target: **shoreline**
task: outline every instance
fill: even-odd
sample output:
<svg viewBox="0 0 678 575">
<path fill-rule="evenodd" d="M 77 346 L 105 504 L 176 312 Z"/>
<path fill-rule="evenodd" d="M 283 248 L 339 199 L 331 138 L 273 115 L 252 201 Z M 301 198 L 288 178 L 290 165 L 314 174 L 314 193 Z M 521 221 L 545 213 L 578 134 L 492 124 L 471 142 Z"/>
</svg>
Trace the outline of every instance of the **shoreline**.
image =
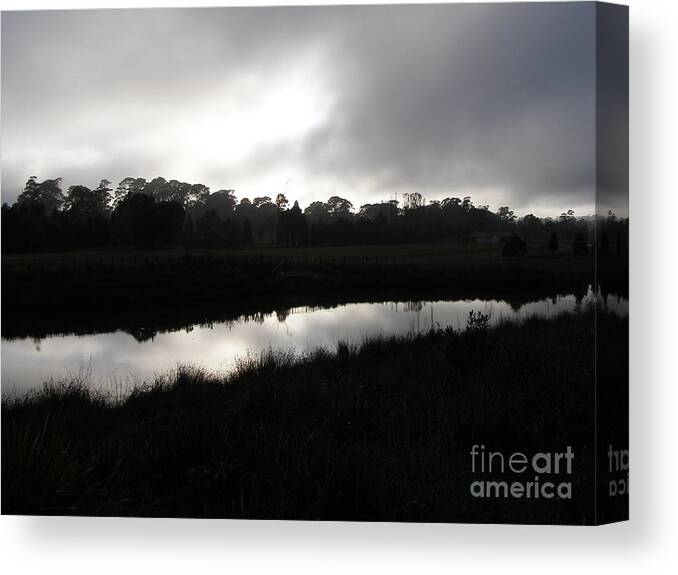
<svg viewBox="0 0 678 575">
<path fill-rule="evenodd" d="M 249 313 L 268 312 L 300 306 L 382 301 L 415 301 L 425 299 L 503 299 L 514 305 L 566 293 L 584 294 L 597 278 L 606 291 L 628 297 L 628 281 L 624 273 L 625 257 L 610 254 L 595 276 L 593 255 L 531 253 L 524 257 L 504 258 L 495 250 L 486 250 L 481 253 L 459 254 L 447 257 L 363 262 L 359 259 L 336 260 L 328 273 L 325 264 L 300 263 L 303 273 L 283 275 L 275 272 L 271 262 L 211 259 L 177 258 L 171 261 L 157 260 L 143 266 L 130 266 L 102 261 L 84 262 L 84 269 L 76 273 L 66 267 L 26 269 L 14 269 L 3 264 L 2 300 L 2 335 L 10 338 L 40 334 L 71 333 L 80 334 L 121 329 L 135 330 L 149 325 L 170 326 L 232 319 Z"/>
</svg>

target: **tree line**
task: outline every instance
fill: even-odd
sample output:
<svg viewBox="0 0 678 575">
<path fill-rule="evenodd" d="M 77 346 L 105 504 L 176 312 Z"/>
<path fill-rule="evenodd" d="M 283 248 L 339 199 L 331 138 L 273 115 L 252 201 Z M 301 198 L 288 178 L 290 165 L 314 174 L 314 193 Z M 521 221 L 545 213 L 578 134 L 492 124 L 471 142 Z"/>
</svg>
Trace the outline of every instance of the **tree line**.
<svg viewBox="0 0 678 575">
<path fill-rule="evenodd" d="M 334 196 L 325 201 L 314 201 L 302 210 L 297 200 L 291 205 L 285 195 L 237 198 L 234 190 L 224 188 L 212 193 L 207 186 L 157 178 L 147 181 L 142 178 L 123 178 L 115 188 L 104 178 L 95 189 L 76 184 L 63 191 L 61 178 L 40 181 L 32 176 L 14 204 L 2 206 L 2 252 L 22 252 L 98 248 L 112 246 L 148 248 L 166 246 L 177 246 L 219 249 L 257 245 L 308 246 L 415 243 L 476 240 L 484 234 L 511 239 L 512 248 L 521 251 L 521 244 L 516 241 L 544 241 L 553 252 L 570 243 L 575 251 L 586 251 L 590 238 L 591 221 L 574 215 L 572 209 L 556 218 L 539 218 L 531 214 L 519 218 L 505 205 L 494 212 L 485 205 L 474 205 L 470 197 L 452 197 L 426 203 L 419 193 L 406 194 L 402 202 L 392 200 L 355 207 L 345 198 Z M 623 250 L 628 232 L 628 219 L 618 218 L 611 212 L 602 221 L 601 250 Z"/>
</svg>

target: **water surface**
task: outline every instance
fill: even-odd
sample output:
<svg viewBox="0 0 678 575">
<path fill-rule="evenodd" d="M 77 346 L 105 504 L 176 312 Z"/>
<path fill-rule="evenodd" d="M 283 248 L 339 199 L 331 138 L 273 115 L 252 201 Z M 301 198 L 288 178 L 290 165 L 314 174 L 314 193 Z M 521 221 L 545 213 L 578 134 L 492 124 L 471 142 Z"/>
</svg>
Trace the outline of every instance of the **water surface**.
<svg viewBox="0 0 678 575">
<path fill-rule="evenodd" d="M 464 329 L 470 310 L 480 310 L 491 315 L 491 324 L 505 319 L 518 321 L 532 316 L 553 317 L 562 313 L 575 312 L 593 296 L 590 291 L 583 300 L 571 295 L 559 296 L 529 303 L 516 307 L 502 300 L 470 300 L 364 303 L 350 303 L 327 308 L 298 307 L 282 312 L 240 317 L 233 321 L 208 324 L 197 324 L 180 330 L 160 332 L 142 341 L 123 331 L 84 335 L 56 335 L 40 339 L 27 338 L 2 341 L 2 394 L 21 394 L 50 380 L 56 381 L 74 376 L 85 376 L 89 384 L 105 391 L 121 393 L 133 383 L 147 381 L 180 365 L 189 364 L 203 367 L 211 371 L 229 371 L 238 359 L 270 348 L 276 350 L 292 350 L 302 353 L 321 347 L 333 350 L 339 341 L 358 343 L 368 337 L 425 332 L 432 327 Z M 628 314 L 628 300 L 610 295 L 602 299 L 602 304 L 609 310 L 622 315 Z"/>
</svg>

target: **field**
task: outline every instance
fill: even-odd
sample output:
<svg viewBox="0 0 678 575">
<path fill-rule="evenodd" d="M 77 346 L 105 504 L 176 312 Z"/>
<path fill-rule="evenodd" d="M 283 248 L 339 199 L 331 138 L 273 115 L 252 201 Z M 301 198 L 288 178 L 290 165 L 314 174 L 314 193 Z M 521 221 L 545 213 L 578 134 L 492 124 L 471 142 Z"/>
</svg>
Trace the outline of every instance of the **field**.
<svg viewBox="0 0 678 575">
<path fill-rule="evenodd" d="M 136 250 L 96 250 L 73 252 L 58 252 L 3 255 L 3 270 L 80 269 L 92 266 L 113 265 L 123 267 L 143 266 L 148 264 L 179 263 L 188 257 L 201 261 L 240 262 L 266 262 L 274 265 L 284 260 L 303 263 L 317 262 L 330 264 L 353 263 L 365 263 L 408 262 L 470 257 L 497 257 L 501 253 L 498 245 L 480 245 L 457 243 L 436 244 L 378 245 L 364 246 L 300 247 L 261 247 L 224 250 L 176 249 Z M 540 244 L 529 244 L 534 253 L 545 252 L 547 246 Z"/>
<path fill-rule="evenodd" d="M 591 477 L 581 471 L 591 454 L 594 326 L 591 312 L 488 329 L 481 326 L 464 332 L 436 331 L 424 336 L 374 340 L 356 348 L 340 344 L 335 353 L 319 352 L 303 358 L 267 353 L 243 363 L 237 371 L 224 379 L 187 367 L 140 388 L 124 401 L 113 404 L 89 392 L 84 382 L 67 382 L 2 406 L 2 513 L 405 521 L 544 522 L 591 523 Z M 541 500 L 497 503 L 469 498 L 468 450 L 478 437 L 493 447 L 548 449 L 571 445 L 577 454 L 574 499 L 555 504 Z M 598 329 L 619 358 L 623 358 L 627 320 L 606 316 Z M 624 386 L 624 364 L 605 361 L 598 377 Z"/>
</svg>

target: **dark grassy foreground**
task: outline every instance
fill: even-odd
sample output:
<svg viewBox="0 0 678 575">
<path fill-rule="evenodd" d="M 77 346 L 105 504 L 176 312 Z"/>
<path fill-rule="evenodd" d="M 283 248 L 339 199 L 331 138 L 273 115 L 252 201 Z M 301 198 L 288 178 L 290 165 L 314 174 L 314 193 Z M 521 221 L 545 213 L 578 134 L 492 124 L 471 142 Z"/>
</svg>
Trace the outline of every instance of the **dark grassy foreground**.
<svg viewBox="0 0 678 575">
<path fill-rule="evenodd" d="M 132 395 L 119 405 L 112 405 L 77 384 L 54 386 L 23 400 L 2 403 L 2 512 L 6 514 L 55 514 L 404 521 L 545 522 L 592 523 L 592 478 L 583 469 L 592 456 L 594 315 L 587 313 L 463 333 L 439 332 L 420 337 L 374 340 L 356 349 L 341 344 L 335 353 L 319 352 L 302 360 L 271 354 L 246 362 L 227 380 L 187 368 Z M 576 453 L 573 501 L 473 500 L 469 495 L 469 451 L 474 442 L 504 450 L 561 450 L 570 444 Z M 609 316 L 599 321 L 600 337 L 620 338 L 628 321 Z"/>
</svg>

